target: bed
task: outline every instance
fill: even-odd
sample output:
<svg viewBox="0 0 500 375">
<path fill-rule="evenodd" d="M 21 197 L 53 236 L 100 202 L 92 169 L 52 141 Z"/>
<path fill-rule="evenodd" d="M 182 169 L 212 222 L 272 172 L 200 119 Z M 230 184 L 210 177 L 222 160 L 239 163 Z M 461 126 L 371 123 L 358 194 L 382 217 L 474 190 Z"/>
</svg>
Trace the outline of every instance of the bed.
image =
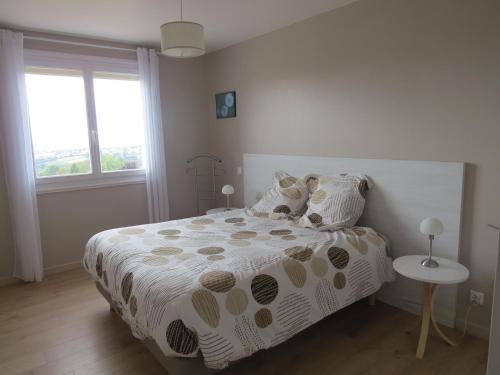
<svg viewBox="0 0 500 375">
<path fill-rule="evenodd" d="M 345 172 L 367 174 L 375 184 L 370 191 L 363 215 L 356 227 L 332 232 L 322 232 L 300 227 L 291 221 L 249 216 L 245 210 L 240 210 L 163 223 L 115 229 L 97 234 L 88 242 L 83 264 L 113 308 L 128 324 L 137 338 L 141 339 L 170 373 L 203 373 L 210 369 L 217 371 L 257 351 L 275 346 L 334 312 L 377 291 L 377 299 L 408 311 L 418 313 L 420 292 L 416 286 L 400 279 L 390 283 L 394 278 L 387 242 L 380 233 L 390 238 L 392 257 L 413 253 L 424 254 L 427 247 L 426 237 L 419 234 L 417 225 L 423 217 L 437 216 L 445 223 L 446 230 L 435 247 L 436 254 L 454 260 L 458 259 L 463 195 L 464 164 L 420 161 L 407 161 L 254 154 L 243 154 L 245 206 L 250 207 L 259 199 L 276 170 L 285 170 L 299 177 L 311 173 L 330 175 Z M 450 326 L 454 326 L 457 289 L 447 288 L 436 303 L 437 321 Z"/>
<path fill-rule="evenodd" d="M 301 227 L 286 219 L 279 220 L 250 216 L 242 209 L 221 213 L 175 221 L 109 230 L 95 235 L 88 242 L 84 258 L 84 267 L 96 281 L 98 288 L 139 339 L 144 340 L 153 351 L 164 357 L 196 357 L 201 355 L 206 366 L 211 369 L 220 369 L 257 351 L 275 346 L 336 311 L 376 292 L 383 284 L 395 279 L 386 241 L 379 233 L 368 227 L 358 227 L 332 232 L 321 232 Z"/>
</svg>

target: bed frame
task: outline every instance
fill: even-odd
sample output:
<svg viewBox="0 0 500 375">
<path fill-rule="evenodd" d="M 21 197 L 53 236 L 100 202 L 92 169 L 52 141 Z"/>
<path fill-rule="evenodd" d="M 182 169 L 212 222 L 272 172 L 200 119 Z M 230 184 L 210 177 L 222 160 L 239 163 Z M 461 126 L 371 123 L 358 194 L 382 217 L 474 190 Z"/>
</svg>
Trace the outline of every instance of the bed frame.
<svg viewBox="0 0 500 375">
<path fill-rule="evenodd" d="M 359 224 L 369 226 L 386 235 L 391 240 L 391 252 L 394 257 L 410 254 L 425 253 L 428 245 L 426 237 L 418 232 L 419 221 L 428 216 L 437 216 L 444 222 L 445 232 L 436 239 L 434 250 L 436 255 L 458 260 L 459 254 L 464 168 L 464 163 L 448 163 L 438 162 L 359 159 L 253 154 L 244 154 L 244 200 L 246 206 L 250 206 L 258 199 L 268 186 L 276 170 L 283 170 L 300 178 L 313 173 L 331 175 L 342 173 L 361 173 L 370 177 L 375 185 L 370 191 L 364 213 Z M 420 310 L 420 292 L 416 284 L 398 277 L 397 282 L 384 286 L 377 294 L 377 299 L 407 311 L 418 314 Z M 144 343 L 160 363 L 171 375 L 190 374 L 212 374 L 217 372 L 206 367 L 201 356 L 194 358 L 185 358 L 165 357 L 154 340 L 146 339 Z M 451 286 L 443 289 L 436 305 L 436 315 L 438 322 L 454 328 L 457 288 Z M 115 311 L 110 294 L 97 282 L 97 289 L 110 304 L 110 310 Z M 375 302 L 375 294 L 367 298 L 368 304 L 372 306 Z"/>
</svg>

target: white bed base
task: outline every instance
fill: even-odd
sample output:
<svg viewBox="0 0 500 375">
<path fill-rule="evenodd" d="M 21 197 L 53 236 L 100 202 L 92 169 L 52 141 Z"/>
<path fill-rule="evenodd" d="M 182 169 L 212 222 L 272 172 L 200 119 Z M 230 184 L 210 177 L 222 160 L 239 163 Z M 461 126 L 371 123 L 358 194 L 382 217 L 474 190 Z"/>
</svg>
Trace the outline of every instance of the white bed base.
<svg viewBox="0 0 500 375">
<path fill-rule="evenodd" d="M 438 217 L 444 224 L 445 230 L 434 242 L 434 254 L 457 261 L 459 260 L 464 175 L 464 163 L 362 159 L 255 154 L 244 154 L 244 198 L 246 207 L 253 205 L 271 182 L 275 171 L 282 170 L 295 176 L 302 177 L 311 173 L 331 175 L 342 173 L 365 174 L 371 178 L 375 185 L 369 193 L 364 213 L 359 224 L 371 227 L 387 236 L 391 243 L 391 251 L 394 258 L 410 254 L 426 254 L 428 247 L 428 238 L 419 232 L 419 224 L 422 219 L 431 216 Z M 382 301 L 418 315 L 420 311 L 420 288 L 416 282 L 399 277 L 394 283 L 384 286 L 376 297 Z M 457 287 L 449 286 L 440 290 L 435 307 L 437 321 L 450 327 L 455 327 Z"/>
</svg>

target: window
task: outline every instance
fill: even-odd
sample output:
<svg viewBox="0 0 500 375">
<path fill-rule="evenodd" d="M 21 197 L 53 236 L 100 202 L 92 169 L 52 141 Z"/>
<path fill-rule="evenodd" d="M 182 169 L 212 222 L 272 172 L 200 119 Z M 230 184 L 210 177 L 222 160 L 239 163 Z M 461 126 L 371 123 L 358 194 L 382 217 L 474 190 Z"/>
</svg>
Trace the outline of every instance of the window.
<svg viewBox="0 0 500 375">
<path fill-rule="evenodd" d="M 111 172 L 119 170 L 143 169 L 143 148 L 144 132 L 141 102 L 140 84 L 137 76 L 130 75 L 102 73 L 94 73 L 94 93 L 96 108 L 97 127 L 99 136 L 101 172 Z"/>
<path fill-rule="evenodd" d="M 36 68 L 28 68 L 26 72 L 26 81 L 35 165 L 36 177 L 43 178 L 57 176 L 92 173 L 84 88 L 83 72 L 76 71 Z"/>
<path fill-rule="evenodd" d="M 65 190 L 144 181 L 145 172 L 144 151 L 144 124 L 140 85 L 136 62 L 42 53 L 33 51 L 26 51 L 26 85 L 38 192 Z"/>
</svg>

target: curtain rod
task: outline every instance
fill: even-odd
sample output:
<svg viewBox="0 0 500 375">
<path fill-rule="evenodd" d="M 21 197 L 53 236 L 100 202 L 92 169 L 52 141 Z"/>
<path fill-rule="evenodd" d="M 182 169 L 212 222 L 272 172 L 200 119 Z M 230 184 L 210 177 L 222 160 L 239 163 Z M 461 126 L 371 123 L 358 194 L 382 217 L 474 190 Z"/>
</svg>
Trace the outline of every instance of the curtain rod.
<svg viewBox="0 0 500 375">
<path fill-rule="evenodd" d="M 56 39 L 46 37 L 42 37 L 27 35 L 23 35 L 24 39 L 41 41 L 55 43 L 75 45 L 88 47 L 108 49 L 112 50 L 116 50 L 132 52 L 136 52 L 136 49 L 132 48 L 123 47 L 109 46 L 91 43 L 71 41 L 66 40 Z"/>
</svg>

